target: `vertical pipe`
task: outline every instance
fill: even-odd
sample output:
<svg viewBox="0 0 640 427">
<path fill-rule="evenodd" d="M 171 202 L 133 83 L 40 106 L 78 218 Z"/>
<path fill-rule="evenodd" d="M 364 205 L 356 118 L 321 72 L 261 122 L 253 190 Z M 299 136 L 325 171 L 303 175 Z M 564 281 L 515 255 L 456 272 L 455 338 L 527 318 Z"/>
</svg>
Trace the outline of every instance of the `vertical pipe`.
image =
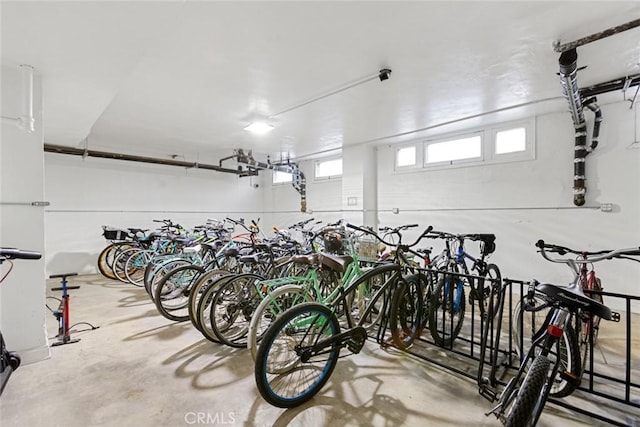
<svg viewBox="0 0 640 427">
<path fill-rule="evenodd" d="M 585 160 L 587 153 L 586 138 L 587 140 L 586 124 L 584 123 L 576 128 L 574 154 L 574 184 L 573 188 L 574 202 L 575 206 L 583 206 L 585 203 L 586 188 L 585 183 Z"/>
<path fill-rule="evenodd" d="M 22 71 L 23 93 L 23 97 L 22 114 L 20 118 L 19 127 L 27 132 L 31 133 L 35 131 L 35 121 L 33 113 L 34 96 L 33 83 L 33 73 L 34 69 L 32 66 L 25 64 L 21 64 L 20 68 Z"/>
<path fill-rule="evenodd" d="M 583 106 L 577 82 L 577 53 L 575 48 L 561 53 L 559 60 L 560 71 L 559 72 L 563 95 L 568 102 L 569 108 L 574 126 L 575 130 L 574 165 L 574 185 L 573 189 L 574 201 L 574 205 L 582 207 L 585 203 L 586 188 L 585 183 L 585 158 L 588 153 L 586 142 L 586 125 L 583 112 Z"/>
</svg>

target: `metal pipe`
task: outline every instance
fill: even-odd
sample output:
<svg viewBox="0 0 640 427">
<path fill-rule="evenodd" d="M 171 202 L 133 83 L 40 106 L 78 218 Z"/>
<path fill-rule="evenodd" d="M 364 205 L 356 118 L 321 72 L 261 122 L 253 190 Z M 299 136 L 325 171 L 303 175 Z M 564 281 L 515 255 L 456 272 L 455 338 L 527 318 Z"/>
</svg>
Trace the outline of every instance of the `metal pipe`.
<svg viewBox="0 0 640 427">
<path fill-rule="evenodd" d="M 20 118 L 20 127 L 27 132 L 30 133 L 35 131 L 35 121 L 33 113 L 34 96 L 33 83 L 33 75 L 34 69 L 32 66 L 25 64 L 21 64 L 20 69 L 22 70 L 23 88 L 23 104 L 22 115 Z"/>
<path fill-rule="evenodd" d="M 219 166 L 206 164 L 155 158 L 140 156 L 118 153 L 90 150 L 58 145 L 44 144 L 44 151 L 59 154 L 75 155 L 83 157 L 93 157 L 137 162 L 189 168 L 210 170 L 227 173 L 231 173 L 242 177 L 258 175 L 257 171 L 246 171 L 238 169 L 223 168 Z"/>
<path fill-rule="evenodd" d="M 558 44 L 553 48 L 556 52 L 560 53 L 568 51 L 573 50 L 578 47 L 592 42 L 604 38 L 611 36 L 630 29 L 640 26 L 640 19 L 636 19 L 636 20 L 611 28 L 598 33 L 597 33 L 584 37 L 573 42 L 562 44 Z"/>
<path fill-rule="evenodd" d="M 585 203 L 586 188 L 585 183 L 585 159 L 588 152 L 586 144 L 587 135 L 586 130 L 586 125 L 583 112 L 583 106 L 577 82 L 577 53 L 575 49 L 571 49 L 562 53 L 559 59 L 559 65 L 560 69 L 559 73 L 563 96 L 567 100 L 575 131 L 574 164 L 574 182 L 573 191 L 574 205 L 582 207 Z"/>
<path fill-rule="evenodd" d="M 587 106 L 590 110 L 594 112 L 595 117 L 594 121 L 594 125 L 592 133 L 591 143 L 589 147 L 587 147 L 587 154 L 591 153 L 597 146 L 599 141 L 599 137 L 600 125 L 602 121 L 602 115 L 600 107 L 596 104 L 597 100 L 595 97 L 591 97 L 583 102 L 583 105 Z"/>
<path fill-rule="evenodd" d="M 33 114 L 34 95 L 33 86 L 33 74 L 34 68 L 31 66 L 26 64 L 22 64 L 18 67 L 22 70 L 22 105 L 21 116 L 17 117 L 13 117 L 1 116 L 2 122 L 12 124 L 25 131 L 30 133 L 35 131 L 35 120 Z"/>
<path fill-rule="evenodd" d="M 577 80 L 577 53 L 575 49 L 561 53 L 559 61 L 560 70 L 559 72 L 563 96 L 568 102 L 574 125 L 576 128 L 580 126 L 584 123 L 583 107 L 581 101 Z"/>
</svg>

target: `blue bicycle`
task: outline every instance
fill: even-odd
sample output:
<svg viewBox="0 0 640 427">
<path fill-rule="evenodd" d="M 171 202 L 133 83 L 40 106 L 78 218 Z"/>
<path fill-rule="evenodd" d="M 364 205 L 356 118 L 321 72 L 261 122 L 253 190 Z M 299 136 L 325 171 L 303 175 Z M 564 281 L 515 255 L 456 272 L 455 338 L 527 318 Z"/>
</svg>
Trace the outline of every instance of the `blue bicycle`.
<svg viewBox="0 0 640 427">
<path fill-rule="evenodd" d="M 428 313 L 429 328 L 435 343 L 440 346 L 450 347 L 461 330 L 464 321 L 466 305 L 465 287 L 470 287 L 469 304 L 477 302 L 481 316 L 488 317 L 495 317 L 499 304 L 501 275 L 497 265 L 486 263 L 486 259 L 495 249 L 495 234 L 462 234 L 456 235 L 443 232 L 432 231 L 429 237 L 445 239 L 445 248 L 435 267 L 442 271 L 438 276 L 438 280 L 431 297 Z M 466 239 L 480 242 L 480 257 L 474 257 L 466 251 L 464 244 Z M 467 265 L 468 260 L 472 262 L 471 268 Z"/>
</svg>

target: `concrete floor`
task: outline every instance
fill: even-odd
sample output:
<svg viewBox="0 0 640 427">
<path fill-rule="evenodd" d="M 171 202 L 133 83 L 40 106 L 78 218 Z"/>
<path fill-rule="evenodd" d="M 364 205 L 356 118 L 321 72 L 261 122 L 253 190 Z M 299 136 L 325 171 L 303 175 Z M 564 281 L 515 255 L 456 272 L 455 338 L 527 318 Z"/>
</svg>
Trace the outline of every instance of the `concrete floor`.
<svg viewBox="0 0 640 427">
<path fill-rule="evenodd" d="M 361 354 L 341 359 L 327 386 L 311 401 L 297 409 L 285 410 L 270 406 L 258 394 L 254 381 L 251 357 L 245 349 L 232 349 L 208 342 L 188 323 L 175 324 L 160 316 L 143 289 L 110 281 L 96 275 L 73 277 L 69 284 L 82 285 L 81 289 L 72 291 L 71 307 L 72 323 L 86 321 L 101 327 L 96 330 L 73 334 L 81 342 L 52 348 L 52 358 L 20 368 L 11 378 L 0 401 L 0 423 L 3 427 L 24 426 L 162 426 L 215 425 L 270 426 L 446 426 L 450 425 L 497 426 L 501 424 L 492 416 L 484 416 L 493 404 L 479 395 L 475 382 L 406 354 L 380 349 L 374 342 L 368 342 Z M 603 425 L 591 419 L 548 404 L 539 426 Z M 50 316 L 49 336 L 56 336 L 56 326 L 54 316 Z M 628 414 L 629 425 L 639 418 L 637 412 Z M 55 285 L 56 281 L 49 281 L 48 288 Z"/>
</svg>

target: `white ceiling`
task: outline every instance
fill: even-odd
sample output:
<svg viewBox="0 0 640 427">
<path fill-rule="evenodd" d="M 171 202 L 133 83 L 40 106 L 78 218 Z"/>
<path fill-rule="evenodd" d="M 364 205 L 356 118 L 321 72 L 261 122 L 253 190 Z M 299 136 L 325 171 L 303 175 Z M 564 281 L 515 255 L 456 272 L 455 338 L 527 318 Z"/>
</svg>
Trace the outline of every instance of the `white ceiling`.
<svg viewBox="0 0 640 427">
<path fill-rule="evenodd" d="M 90 148 L 163 157 L 178 154 L 188 160 L 218 159 L 238 147 L 276 156 L 280 151 L 298 157 L 352 144 L 400 141 L 450 129 L 440 124 L 519 104 L 532 103 L 529 107 L 486 117 L 482 120 L 503 120 L 544 111 L 565 111 L 566 105 L 563 100 L 535 102 L 562 96 L 557 73 L 559 55 L 551 48 L 554 41 L 568 42 L 640 18 L 639 2 L 393 2 L 203 2 L 199 1 L 161 2 L 1 2 L 2 66 L 14 67 L 22 63 L 31 64 L 42 78 L 44 98 L 44 131 L 46 143 L 82 147 L 86 138 Z M 578 66 L 588 66 L 577 77 L 581 87 L 640 72 L 640 27 L 578 48 Z M 276 127 L 269 135 L 255 136 L 242 129 L 255 117 L 267 117 L 378 72 L 382 68 L 392 68 L 391 78 L 383 83 L 376 79 L 271 118 Z"/>
</svg>

